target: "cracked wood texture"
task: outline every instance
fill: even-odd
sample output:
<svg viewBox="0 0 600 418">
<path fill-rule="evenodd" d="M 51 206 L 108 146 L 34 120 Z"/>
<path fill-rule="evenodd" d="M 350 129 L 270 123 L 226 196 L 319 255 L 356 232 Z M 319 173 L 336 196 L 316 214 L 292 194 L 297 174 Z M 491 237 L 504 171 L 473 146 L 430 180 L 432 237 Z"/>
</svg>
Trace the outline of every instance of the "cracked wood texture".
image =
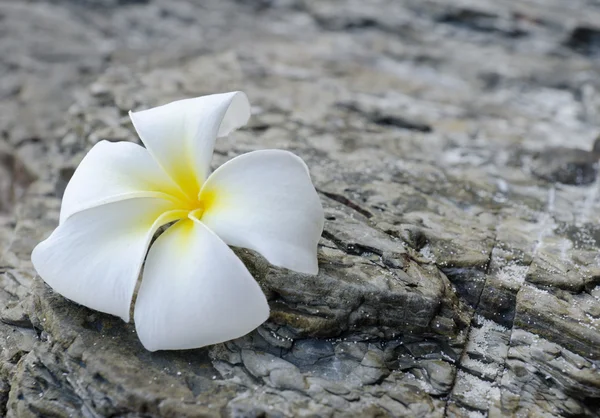
<svg viewBox="0 0 600 418">
<path fill-rule="evenodd" d="M 600 3 L 596 0 L 376 0 L 251 0 L 198 2 L 191 0 L 4 0 L 0 8 L 0 415 L 19 417 L 187 416 L 282 417 L 500 417 L 600 417 L 600 178 L 598 171 L 600 112 Z M 142 348 L 130 323 L 80 307 L 52 292 L 36 275 L 29 260 L 31 249 L 57 225 L 61 194 L 75 167 L 92 145 L 101 139 L 138 141 L 126 113 L 181 98 L 237 89 L 245 90 L 254 106 L 250 126 L 217 143 L 214 167 L 243 152 L 277 147 L 295 152 L 307 162 L 326 211 L 326 225 L 319 247 L 320 274 L 312 278 L 272 267 L 254 253 L 237 251 L 269 297 L 272 313 L 268 322 L 244 338 L 198 350 L 149 353 Z"/>
</svg>

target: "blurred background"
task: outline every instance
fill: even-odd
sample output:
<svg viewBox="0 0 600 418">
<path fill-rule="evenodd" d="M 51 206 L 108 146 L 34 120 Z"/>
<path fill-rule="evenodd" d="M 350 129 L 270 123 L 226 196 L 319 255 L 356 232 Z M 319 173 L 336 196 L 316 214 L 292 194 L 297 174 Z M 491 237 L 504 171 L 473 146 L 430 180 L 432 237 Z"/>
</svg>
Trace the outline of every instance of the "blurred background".
<svg viewBox="0 0 600 418">
<path fill-rule="evenodd" d="M 1 126 L 4 140 L 12 144 L 29 139 L 47 137 L 55 125 L 63 122 L 65 113 L 77 98 L 77 94 L 110 68 L 122 68 L 141 78 L 144 71 L 183 65 L 200 56 L 231 54 L 239 70 L 267 83 L 269 74 L 326 85 L 328 79 L 348 79 L 354 72 L 352 92 L 379 95 L 405 94 L 410 97 L 456 104 L 461 97 L 472 111 L 513 100 L 513 107 L 521 106 L 524 118 L 546 112 L 547 117 L 592 121 L 594 114 L 596 79 L 594 60 L 600 54 L 599 5 L 595 0 L 459 1 L 429 0 L 368 1 L 254 0 L 221 1 L 165 0 L 3 0 L 0 4 Z M 218 80 L 224 70 L 204 75 Z M 424 122 L 435 123 L 425 114 L 420 114 Z M 415 102 L 409 112 L 420 113 Z M 579 141 L 572 137 L 561 141 Z M 518 91 L 520 99 L 512 98 Z"/>
</svg>

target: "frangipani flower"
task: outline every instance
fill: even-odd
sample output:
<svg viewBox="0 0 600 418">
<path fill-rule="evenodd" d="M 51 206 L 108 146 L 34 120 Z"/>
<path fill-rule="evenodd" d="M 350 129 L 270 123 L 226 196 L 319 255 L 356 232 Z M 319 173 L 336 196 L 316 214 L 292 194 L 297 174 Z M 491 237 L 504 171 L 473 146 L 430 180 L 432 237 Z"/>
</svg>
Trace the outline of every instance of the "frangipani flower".
<svg viewBox="0 0 600 418">
<path fill-rule="evenodd" d="M 59 227 L 33 250 L 32 261 L 39 274 L 56 292 L 82 305 L 129 320 L 132 300 L 140 272 L 145 263 L 134 309 L 136 330 L 143 345 L 149 350 L 195 348 L 240 337 L 263 323 L 269 317 L 269 306 L 259 286 L 228 245 L 248 248 L 260 253 L 272 264 L 308 274 L 317 274 L 316 251 L 324 220 L 323 210 L 304 162 L 292 153 L 279 150 L 254 151 L 232 159 L 209 175 L 215 138 L 224 136 L 246 123 L 250 115 L 250 106 L 244 93 L 234 92 L 178 101 L 148 110 L 129 113 L 134 125 L 146 148 L 127 142 L 98 142 L 84 158 L 67 186 L 62 202 Z M 158 228 L 174 222 L 156 241 L 147 249 Z"/>
</svg>

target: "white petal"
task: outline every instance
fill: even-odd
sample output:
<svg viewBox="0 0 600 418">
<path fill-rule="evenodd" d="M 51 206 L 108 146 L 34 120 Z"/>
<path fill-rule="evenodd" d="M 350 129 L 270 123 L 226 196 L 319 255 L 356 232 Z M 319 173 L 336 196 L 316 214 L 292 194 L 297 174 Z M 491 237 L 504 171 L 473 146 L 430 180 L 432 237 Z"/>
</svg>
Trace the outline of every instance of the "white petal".
<svg viewBox="0 0 600 418">
<path fill-rule="evenodd" d="M 153 235 L 159 226 L 184 216 L 180 211 L 172 211 L 173 206 L 172 202 L 154 198 L 138 198 L 111 203 L 74 214 L 56 228 L 50 237 L 36 246 L 32 254 L 32 262 L 38 273 L 55 291 L 80 304 L 96 310 L 118 316 L 128 322 L 131 300 L 147 248 Z"/>
<path fill-rule="evenodd" d="M 160 236 L 150 249 L 144 269 L 142 281 L 134 309 L 134 317 L 138 335 L 145 348 L 151 351 L 166 349 L 190 349 L 226 341 L 243 336 L 258 326 L 269 317 L 269 309 L 265 296 L 244 265 L 226 244 L 200 222 L 188 219 L 177 223 Z"/>
<path fill-rule="evenodd" d="M 252 152 L 236 157 L 220 167 L 211 175 L 202 188 L 200 199 L 206 203 L 206 209 L 200 220 L 228 244 L 258 251 L 272 264 L 305 273 L 316 274 L 318 270 L 316 254 L 318 241 L 323 229 L 324 215 L 320 200 L 311 182 L 307 167 L 300 158 L 289 152 L 278 150 L 265 150 Z"/>
<path fill-rule="evenodd" d="M 138 112 L 130 112 L 131 119 L 139 135 L 146 147 L 172 179 L 188 191 L 190 196 L 196 197 L 200 186 L 208 175 L 216 137 L 225 135 L 247 123 L 250 115 L 250 108 L 246 95 L 241 92 L 230 92 L 177 101 L 161 106 Z"/>
<path fill-rule="evenodd" d="M 81 162 L 67 186 L 62 201 L 60 217 L 60 223 L 64 222 L 68 217 L 80 211 L 104 204 L 126 199 L 141 197 L 161 197 L 169 199 L 175 197 L 186 198 L 183 194 L 143 147 L 133 143 L 125 142 L 112 143 L 107 141 L 101 141 L 92 148 Z"/>
</svg>

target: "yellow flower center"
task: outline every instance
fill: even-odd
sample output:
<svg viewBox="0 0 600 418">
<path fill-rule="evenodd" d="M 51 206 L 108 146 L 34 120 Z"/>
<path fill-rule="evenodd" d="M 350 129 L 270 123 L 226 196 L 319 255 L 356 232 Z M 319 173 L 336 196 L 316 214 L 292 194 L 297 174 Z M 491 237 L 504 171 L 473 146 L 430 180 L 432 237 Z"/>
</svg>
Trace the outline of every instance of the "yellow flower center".
<svg viewBox="0 0 600 418">
<path fill-rule="evenodd" d="M 217 193 L 213 190 L 202 190 L 197 199 L 193 199 L 179 200 L 181 206 L 176 210 L 181 211 L 182 215 L 185 213 L 184 217 L 193 218 L 200 220 L 205 213 L 215 207 L 217 203 Z"/>
<path fill-rule="evenodd" d="M 199 220 L 201 219 L 203 214 L 205 210 L 204 206 L 199 202 L 201 206 L 194 210 L 190 211 L 188 216 L 191 217 L 195 218 Z"/>
</svg>

